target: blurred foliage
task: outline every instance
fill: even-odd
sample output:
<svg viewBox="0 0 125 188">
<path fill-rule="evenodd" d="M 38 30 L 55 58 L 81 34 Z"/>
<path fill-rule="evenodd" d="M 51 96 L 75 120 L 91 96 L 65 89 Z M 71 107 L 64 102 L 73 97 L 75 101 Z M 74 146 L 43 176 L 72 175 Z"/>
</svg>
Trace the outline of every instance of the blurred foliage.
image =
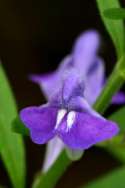
<svg viewBox="0 0 125 188">
<path fill-rule="evenodd" d="M 105 17 L 104 12 L 106 9 L 113 8 L 120 8 L 120 5 L 119 0 L 96 0 L 97 4 L 99 9 L 100 15 L 105 26 L 114 44 L 117 54 L 118 58 L 122 58 L 120 57 L 124 54 L 125 48 L 125 34 L 123 22 L 122 20 L 115 20 L 107 19 L 109 18 Z"/>
<path fill-rule="evenodd" d="M 4 163 L 8 172 L 9 176 L 11 179 L 13 186 L 13 187 L 17 188 L 17 184 L 19 188 L 23 188 L 25 185 L 25 157 L 24 146 L 23 141 L 21 135 L 17 135 L 11 132 L 11 124 L 13 120 L 17 115 L 16 105 L 12 94 L 11 89 L 8 83 L 8 81 L 4 72 L 1 63 L 0 65 L 0 153 L 2 157 Z"/>
<path fill-rule="evenodd" d="M 121 168 L 115 170 L 109 173 L 103 177 L 97 178 L 99 179 L 95 181 L 90 183 L 86 186 L 80 187 L 83 188 L 124 188 L 125 184 L 125 167 L 121 167 Z"/>
</svg>

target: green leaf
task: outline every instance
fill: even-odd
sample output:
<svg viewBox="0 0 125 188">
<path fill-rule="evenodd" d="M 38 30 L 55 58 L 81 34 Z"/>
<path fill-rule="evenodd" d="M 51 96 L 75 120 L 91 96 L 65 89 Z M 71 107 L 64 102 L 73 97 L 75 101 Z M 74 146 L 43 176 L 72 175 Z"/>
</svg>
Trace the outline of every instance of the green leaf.
<svg viewBox="0 0 125 188">
<path fill-rule="evenodd" d="M 3 69 L 1 63 L 0 64 L 0 112 L 1 112 L 5 115 L 6 115 L 7 118 L 10 123 L 16 115 L 17 113 L 16 104 L 13 96 L 11 90 L 10 86 L 6 77 Z"/>
<path fill-rule="evenodd" d="M 119 134 L 119 135 L 115 137 L 113 143 L 109 144 L 108 143 L 107 150 L 110 152 L 122 162 L 125 163 L 125 140 L 124 136 L 125 130 L 125 107 L 121 107 L 120 109 L 115 112 L 111 115 L 110 115 L 108 119 L 113 121 L 117 123 L 120 129 L 120 133 L 124 133 L 123 134 Z"/>
<path fill-rule="evenodd" d="M 14 118 L 17 117 L 17 111 L 16 106 L 13 95 L 12 94 L 11 89 L 9 85 L 1 64 L 0 65 L 0 152 L 1 156 L 9 175 L 13 185 L 13 187 L 17 188 L 23 188 L 25 183 L 25 161 L 24 146 L 22 138 L 20 135 L 15 135 L 17 134 L 12 133 L 11 128 L 11 124 Z"/>
<path fill-rule="evenodd" d="M 121 132 L 125 132 L 125 107 L 123 107 L 121 108 L 115 112 L 111 115 L 110 115 L 108 119 L 109 119 L 117 123 L 119 126 L 121 130 Z"/>
<path fill-rule="evenodd" d="M 116 19 L 114 20 L 121 19 L 125 19 L 125 8 L 110 8 L 112 9 L 108 9 L 104 11 L 104 16 L 110 19 Z"/>
<path fill-rule="evenodd" d="M 123 21 L 121 20 L 111 20 L 105 17 L 104 15 L 104 11 L 111 8 L 120 8 L 120 5 L 118 0 L 96 0 L 100 13 L 102 19 L 107 30 L 108 31 L 111 38 L 114 44 L 117 54 L 118 58 L 119 58 L 123 55 L 125 48 L 125 41 L 124 28 Z"/>
<path fill-rule="evenodd" d="M 115 170 L 102 177 L 97 180 L 90 183 L 86 186 L 80 187 L 83 188 L 124 188 L 125 184 L 125 167 L 121 167 L 121 168 Z"/>
<path fill-rule="evenodd" d="M 24 136 L 29 136 L 29 129 L 24 126 L 24 125 L 19 118 L 20 117 L 16 117 L 12 124 L 12 131 L 14 131 L 16 133 L 22 134 Z"/>
<path fill-rule="evenodd" d="M 32 188 L 54 188 L 57 182 L 57 181 L 62 175 L 66 169 L 70 164 L 71 162 L 69 158 L 67 156 L 65 152 L 66 151 L 63 151 L 58 158 L 51 168 L 45 173 L 43 173 L 39 174 L 37 178 L 35 180 L 33 184 Z"/>
<path fill-rule="evenodd" d="M 8 124 L 4 116 L 0 115 L 0 152 L 2 156 L 2 158 L 8 171 L 8 173 L 12 181 L 14 187 L 17 188 L 17 186 L 21 188 L 24 187 L 24 180 L 25 168 L 23 160 L 25 159 L 24 156 L 24 151 L 22 145 L 22 140 L 20 135 L 18 136 L 10 131 L 7 126 Z"/>
<path fill-rule="evenodd" d="M 108 147 L 106 148 L 108 152 L 109 150 L 109 154 L 110 153 L 117 159 L 124 164 L 125 164 L 125 146 L 122 147 L 122 144 L 120 148 L 120 145 L 119 147 L 114 145 L 108 145 L 110 146 L 106 146 Z"/>
</svg>

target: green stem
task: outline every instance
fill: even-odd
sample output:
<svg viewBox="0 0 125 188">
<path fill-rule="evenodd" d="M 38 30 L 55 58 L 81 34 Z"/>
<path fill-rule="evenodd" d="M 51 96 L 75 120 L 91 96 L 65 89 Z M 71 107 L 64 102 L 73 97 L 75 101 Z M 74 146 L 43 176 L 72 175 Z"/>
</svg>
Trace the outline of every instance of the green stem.
<svg viewBox="0 0 125 188">
<path fill-rule="evenodd" d="M 59 179 L 71 163 L 72 162 L 67 156 L 66 152 L 64 151 L 62 151 L 62 152 L 56 161 L 53 165 L 46 173 L 42 173 L 40 176 L 39 174 L 37 179 L 36 177 L 36 180 L 33 185 L 32 188 L 51 188 L 55 187 L 56 184 Z"/>
<path fill-rule="evenodd" d="M 114 94 L 120 89 L 123 84 L 125 80 L 125 78 L 122 74 L 124 73 L 125 61 L 125 57 L 122 57 L 118 62 L 116 65 L 117 65 L 114 69 L 109 78 L 107 81 L 107 82 L 96 102 L 93 107 L 95 110 L 102 114 L 103 114 L 109 105 Z"/>
</svg>

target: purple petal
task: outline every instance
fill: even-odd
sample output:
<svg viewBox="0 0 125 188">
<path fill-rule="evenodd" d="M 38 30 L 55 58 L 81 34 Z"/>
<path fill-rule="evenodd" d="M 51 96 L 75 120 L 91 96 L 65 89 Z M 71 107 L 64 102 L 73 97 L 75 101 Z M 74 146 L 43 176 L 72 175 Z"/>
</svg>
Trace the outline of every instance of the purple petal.
<svg viewBox="0 0 125 188">
<path fill-rule="evenodd" d="M 112 101 L 113 104 L 124 104 L 125 102 L 125 96 L 124 92 L 120 92 L 122 91 L 119 92 L 113 96 Z"/>
<path fill-rule="evenodd" d="M 76 41 L 73 50 L 73 55 L 72 53 L 73 58 L 73 62 L 75 67 L 79 70 L 79 73 L 83 76 L 85 76 L 92 65 L 96 58 L 96 54 L 99 46 L 99 36 L 97 32 L 93 30 L 85 32 L 81 35 L 80 36 Z"/>
<path fill-rule="evenodd" d="M 20 112 L 20 117 L 23 123 L 24 123 L 26 127 L 30 129 L 31 137 L 33 141 L 34 142 L 38 144 L 43 144 L 45 143 L 52 138 L 53 138 L 55 134 L 54 127 L 56 124 L 57 109 L 52 107 L 46 106 L 42 106 L 40 107 L 28 107 L 24 109 Z"/>
<path fill-rule="evenodd" d="M 93 109 L 90 105 L 85 98 L 77 96 L 73 98 L 71 98 L 71 101 L 70 99 L 68 106 L 69 104 L 69 108 L 71 111 L 75 111 L 91 114 L 93 116 L 95 116 L 104 120 L 103 116 L 102 116 Z"/>
<path fill-rule="evenodd" d="M 57 93 L 60 87 L 60 85 L 62 82 L 63 81 L 62 78 L 65 72 L 71 65 L 71 56 L 66 56 L 62 62 L 61 63 L 58 69 L 54 72 L 48 74 L 38 75 L 31 75 L 30 78 L 31 80 L 40 85 L 40 87 L 47 99 L 51 99 L 54 95 L 56 93 Z"/>
<path fill-rule="evenodd" d="M 110 139 L 118 133 L 119 129 L 116 124 L 110 121 L 108 121 L 105 119 L 99 118 L 86 113 L 76 113 L 75 121 L 74 122 L 71 128 L 67 131 L 67 126 L 66 119 L 62 121 L 64 122 L 59 126 L 58 130 L 58 134 L 59 136 L 68 147 L 72 149 L 77 149 L 82 150 L 87 149 L 93 145 L 99 142 L 106 141 L 104 140 Z"/>
<path fill-rule="evenodd" d="M 86 99 L 87 99 L 87 100 L 91 105 L 95 102 L 97 98 L 100 94 L 102 90 L 104 85 L 105 75 L 104 63 L 99 57 L 96 61 L 96 67 L 88 73 L 88 75 L 85 81 L 86 85 L 84 94 Z"/>
<path fill-rule="evenodd" d="M 52 97 L 50 102 L 52 106 L 57 106 L 59 107 L 61 105 L 66 108 L 67 108 L 67 105 L 69 105 L 69 101 L 73 98 L 77 96 L 85 97 L 84 96 L 84 81 L 82 81 L 77 71 L 73 68 L 71 68 L 70 71 L 66 71 L 64 75 L 63 76 L 63 81 L 58 92 Z"/>
<path fill-rule="evenodd" d="M 88 76 L 88 72 L 93 65 L 96 58 L 96 54 L 99 44 L 99 37 L 97 33 L 97 32 L 92 30 L 84 33 L 77 39 L 73 50 L 73 54 L 66 57 L 61 63 L 59 67 L 56 71 L 52 73 L 39 76 L 40 75 L 33 75 L 31 76 L 31 80 L 39 84 L 45 95 L 47 99 L 51 100 L 54 95 L 58 92 L 62 84 L 63 80 L 63 79 L 67 73 L 67 70 L 72 72 L 72 68 L 76 69 L 78 72 L 81 78 L 84 79 Z M 67 85 L 68 87 L 67 93 L 69 89 L 70 88 L 68 83 Z M 70 84 L 72 83 L 71 81 Z"/>
<path fill-rule="evenodd" d="M 71 97 L 78 96 L 82 96 L 83 98 L 84 88 L 84 83 L 81 79 L 76 69 L 72 68 L 65 76 L 62 89 L 62 94 L 63 100 L 68 101 Z"/>
</svg>

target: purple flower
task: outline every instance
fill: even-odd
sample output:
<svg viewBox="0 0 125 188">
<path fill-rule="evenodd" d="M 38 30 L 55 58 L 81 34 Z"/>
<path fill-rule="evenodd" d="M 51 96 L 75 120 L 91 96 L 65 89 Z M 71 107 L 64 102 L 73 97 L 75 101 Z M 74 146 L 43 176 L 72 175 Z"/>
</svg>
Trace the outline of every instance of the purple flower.
<svg viewBox="0 0 125 188">
<path fill-rule="evenodd" d="M 81 35 L 76 41 L 71 54 L 64 58 L 56 71 L 48 74 L 40 75 L 32 75 L 31 80 L 39 84 L 46 97 L 49 102 L 45 105 L 38 107 L 30 107 L 26 108 L 21 111 L 20 116 L 25 125 L 30 129 L 31 137 L 34 143 L 41 144 L 48 142 L 47 152 L 46 155 L 43 170 L 46 171 L 48 170 L 64 147 L 64 145 L 74 150 L 83 150 L 88 148 L 97 143 L 111 138 L 118 133 L 118 128 L 116 124 L 110 121 L 108 121 L 101 116 L 91 108 L 92 104 L 95 102 L 101 91 L 104 85 L 105 81 L 105 73 L 103 60 L 97 55 L 97 51 L 99 47 L 99 35 L 94 31 L 88 31 Z M 123 94 L 117 95 L 113 98 L 113 102 L 117 103 L 121 103 L 125 102 L 125 98 Z"/>
<path fill-rule="evenodd" d="M 91 108 L 91 106 L 95 101 L 102 89 L 104 84 L 104 66 L 103 62 L 97 55 L 97 50 L 99 46 L 99 38 L 98 34 L 94 31 L 89 31 L 80 36 L 76 41 L 73 50 L 72 54 L 66 57 L 61 64 L 57 70 L 53 73 L 48 74 L 40 76 L 32 76 L 32 79 L 40 84 L 49 102 L 47 104 L 37 107 L 28 107 L 22 110 L 20 114 L 21 119 L 24 123 L 30 130 L 31 137 L 33 141 L 38 144 L 43 144 L 56 137 L 60 138 L 64 143 L 68 147 L 72 149 L 79 150 L 83 150 L 88 148 L 97 143 L 111 138 L 117 134 L 119 129 L 116 124 L 112 122 L 105 119 Z M 117 97 L 115 99 L 117 102 Z"/>
<path fill-rule="evenodd" d="M 85 99 L 84 95 L 85 87 L 84 81 L 78 71 L 73 68 L 69 71 L 64 74 L 62 84 L 59 88 L 53 95 L 48 103 L 44 105 L 37 107 L 30 107 L 26 108 L 21 111 L 20 116 L 24 124 L 30 129 L 31 137 L 34 142 L 38 144 L 43 144 L 47 142 L 51 139 L 55 137 L 59 137 L 64 143 L 67 147 L 72 149 L 79 150 L 83 150 L 87 149 L 92 146 L 92 145 L 105 140 L 110 139 L 117 134 L 119 129 L 116 124 L 112 122 L 105 119 L 92 109 Z"/>
</svg>

